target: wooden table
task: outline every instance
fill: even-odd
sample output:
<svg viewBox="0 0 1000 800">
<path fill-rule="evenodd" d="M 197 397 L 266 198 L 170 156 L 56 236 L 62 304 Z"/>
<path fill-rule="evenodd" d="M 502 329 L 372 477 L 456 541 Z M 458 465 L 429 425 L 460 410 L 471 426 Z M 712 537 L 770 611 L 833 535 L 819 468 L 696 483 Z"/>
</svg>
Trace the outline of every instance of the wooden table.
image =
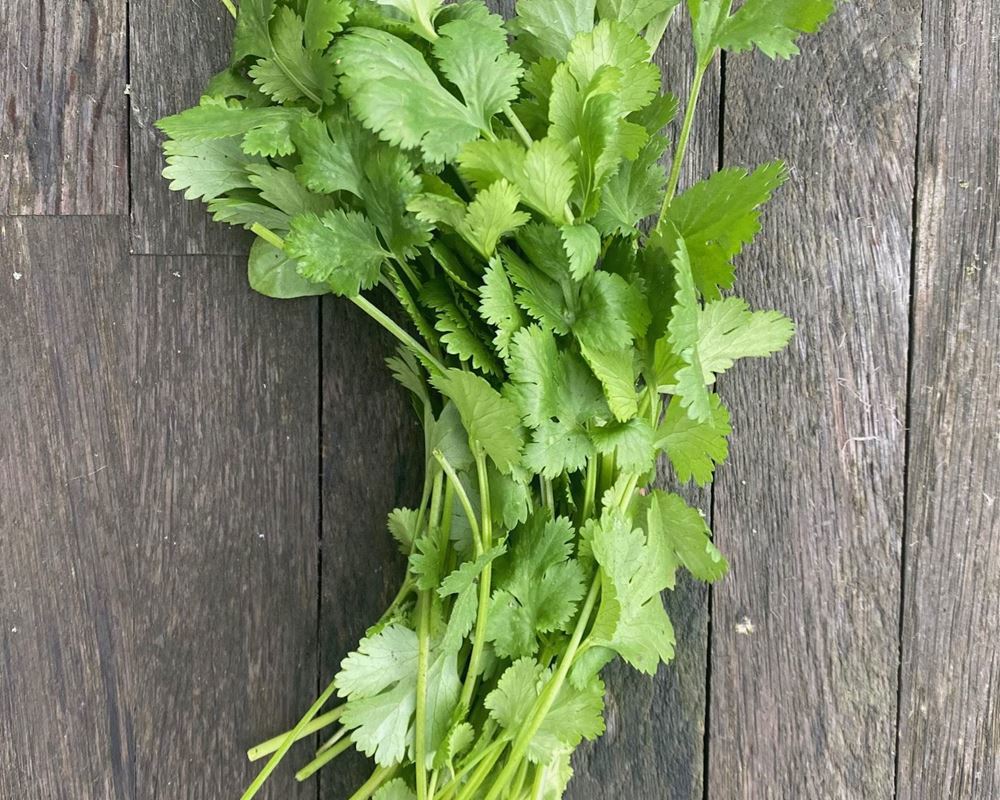
<svg viewBox="0 0 1000 800">
<path fill-rule="evenodd" d="M 0 737 L 0 796 L 3 800 L 235 798 L 253 773 L 241 752 L 296 719 L 390 596 L 402 569 L 383 524 L 388 509 L 413 497 L 421 466 L 418 429 L 381 363 L 391 343 L 355 310 L 333 299 L 277 302 L 252 294 L 244 280 L 247 237 L 211 224 L 200 208 L 167 191 L 153 120 L 194 102 L 203 83 L 226 58 L 232 23 L 216 0 L 5 0 L 0 6 L 0 88 Z M 1000 127 L 1000 8 L 991 0 L 860 0 L 847 4 L 795 62 L 773 65 L 760 56 L 731 56 L 714 75 L 697 122 L 689 182 L 720 166 L 786 157 L 794 176 L 766 215 L 765 237 L 741 263 L 739 287 L 754 304 L 779 307 L 797 318 L 801 330 L 786 355 L 727 374 L 723 388 L 734 408 L 733 457 L 701 502 L 734 569 L 713 592 L 687 583 L 668 600 L 679 636 L 678 660 L 654 680 L 611 668 L 606 737 L 581 753 L 570 799 L 955 799 L 1000 797 Z M 363 772 L 357 759 L 298 787 L 283 769 L 265 794 L 268 798 L 344 798 Z M 684 91 L 691 62 L 678 30 L 659 54 L 669 86 Z"/>
</svg>

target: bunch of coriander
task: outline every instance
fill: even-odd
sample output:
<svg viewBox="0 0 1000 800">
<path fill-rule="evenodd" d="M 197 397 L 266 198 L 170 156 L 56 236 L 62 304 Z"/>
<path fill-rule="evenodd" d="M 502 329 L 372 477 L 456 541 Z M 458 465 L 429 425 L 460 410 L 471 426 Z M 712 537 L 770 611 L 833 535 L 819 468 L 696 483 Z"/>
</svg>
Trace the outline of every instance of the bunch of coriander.
<svg viewBox="0 0 1000 800">
<path fill-rule="evenodd" d="M 237 19 L 231 67 L 212 79 L 199 105 L 162 121 L 171 187 L 206 201 L 215 219 L 254 230 L 248 277 L 254 289 L 277 298 L 333 293 L 350 299 L 391 332 L 401 345 L 389 368 L 413 397 L 425 432 L 426 474 L 420 507 L 392 511 L 388 526 L 408 558 L 408 572 L 395 600 L 347 659 L 329 687 L 293 729 L 251 750 L 250 757 L 272 756 L 243 798 L 253 796 L 295 740 L 325 729 L 330 737 L 298 775 L 302 780 L 352 746 L 375 759 L 374 772 L 351 800 L 549 800 L 564 795 L 574 747 L 604 731 L 602 667 L 617 656 L 650 675 L 673 656 L 674 636 L 660 597 L 682 567 L 701 580 L 716 581 L 727 569 L 701 514 L 676 494 L 647 489 L 664 452 L 678 482 L 707 483 L 727 453 L 730 413 L 711 387 L 738 358 L 771 354 L 786 345 L 794 326 L 778 312 L 750 311 L 743 299 L 723 294 L 733 286 L 733 260 L 759 231 L 759 208 L 786 176 L 782 164 L 723 170 L 679 195 L 675 193 L 702 79 L 719 49 L 790 57 L 799 33 L 815 31 L 832 10 L 832 0 L 746 0 L 735 12 L 725 0 L 688 0 L 697 66 L 676 143 L 663 134 L 679 107 L 650 60 L 680 0 L 522 0 L 508 23 L 477 0 L 242 0 Z M 366 292 L 377 287 L 402 310 L 388 314 Z M 660 163 L 672 151 L 669 173 Z"/>
</svg>

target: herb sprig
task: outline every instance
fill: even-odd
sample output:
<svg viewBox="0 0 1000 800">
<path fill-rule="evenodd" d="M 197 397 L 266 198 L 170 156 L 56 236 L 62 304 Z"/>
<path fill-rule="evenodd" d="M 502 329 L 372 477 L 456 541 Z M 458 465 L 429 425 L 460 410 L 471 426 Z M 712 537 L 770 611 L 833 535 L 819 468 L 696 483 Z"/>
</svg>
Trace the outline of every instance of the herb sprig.
<svg viewBox="0 0 1000 800">
<path fill-rule="evenodd" d="M 506 23 L 479 0 L 243 0 L 238 10 L 231 66 L 211 80 L 199 105 L 162 121 L 171 187 L 206 202 L 215 219 L 254 230 L 248 281 L 257 292 L 284 298 L 333 293 L 350 299 L 397 338 L 401 347 L 388 366 L 413 399 L 425 431 L 426 475 L 420 505 L 391 512 L 388 527 L 408 559 L 407 575 L 395 600 L 295 728 L 250 750 L 250 758 L 271 758 L 243 797 L 250 800 L 297 738 L 334 730 L 297 777 L 303 780 L 352 746 L 375 759 L 374 773 L 351 800 L 537 800 L 561 797 L 570 779 L 572 750 L 604 732 L 602 667 L 617 656 L 649 675 L 674 655 L 674 633 L 660 597 L 682 567 L 702 581 L 716 581 L 728 570 L 701 513 L 676 494 L 649 488 L 664 453 L 678 482 L 708 483 L 728 452 L 730 413 L 712 387 L 737 359 L 770 355 L 788 343 L 794 325 L 777 311 L 752 311 L 732 290 L 735 260 L 759 231 L 760 208 L 787 177 L 782 163 L 724 170 L 676 194 L 703 77 L 720 50 L 791 57 L 800 33 L 814 32 L 833 10 L 833 0 L 745 0 L 735 11 L 727 0 L 687 0 L 697 64 L 676 142 L 663 133 L 680 107 L 650 60 L 680 2 L 676 0 L 520 0 L 515 18 Z M 370 299 L 379 286 L 410 322 L 403 326 Z"/>
</svg>

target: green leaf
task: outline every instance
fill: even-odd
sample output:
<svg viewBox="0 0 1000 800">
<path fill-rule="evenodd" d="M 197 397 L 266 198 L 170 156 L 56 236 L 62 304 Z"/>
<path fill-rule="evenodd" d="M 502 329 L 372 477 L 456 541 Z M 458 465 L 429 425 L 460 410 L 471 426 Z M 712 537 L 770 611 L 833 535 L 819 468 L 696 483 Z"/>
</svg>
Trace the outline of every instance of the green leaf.
<svg viewBox="0 0 1000 800">
<path fill-rule="evenodd" d="M 328 283 L 335 293 L 348 296 L 355 296 L 363 289 L 372 288 L 378 281 L 382 267 L 388 255 L 379 243 L 374 226 L 360 213 L 335 209 L 320 217 L 315 214 L 306 214 L 294 219 L 285 246 L 290 256 L 298 261 L 300 274 L 309 280 Z"/>
<path fill-rule="evenodd" d="M 660 162 L 668 141 L 661 136 L 652 136 L 644 147 L 635 161 L 623 161 L 618 170 L 605 185 L 602 193 L 601 206 L 593 220 L 593 224 L 605 235 L 620 234 L 624 236 L 637 236 L 638 227 L 643 220 L 659 212 L 662 203 L 667 174 Z"/>
<path fill-rule="evenodd" d="M 502 375 L 502 369 L 488 344 L 484 340 L 478 318 L 473 316 L 472 311 L 466 312 L 464 304 L 458 302 L 448 281 L 438 278 L 424 284 L 420 297 L 422 303 L 438 312 L 438 318 L 435 324 L 435 329 L 442 334 L 440 338 L 447 351 L 458 357 L 462 361 L 471 363 L 474 367 L 484 373 L 498 376 Z"/>
<path fill-rule="evenodd" d="M 233 64 L 248 56 L 268 56 L 272 51 L 269 30 L 269 22 L 274 12 L 275 4 L 274 0 L 241 0 L 234 34 L 233 57 Z"/>
<path fill-rule="evenodd" d="M 468 209 L 457 231 L 488 260 L 492 256 L 501 237 L 519 228 L 530 220 L 529 215 L 517 209 L 521 194 L 507 180 L 500 180 L 478 193 Z"/>
<path fill-rule="evenodd" d="M 510 554 L 498 563 L 494 573 L 494 587 L 487 627 L 487 637 L 502 658 L 512 658 L 534 654 L 538 649 L 538 635 L 555 631 L 568 631 L 578 604 L 584 593 L 584 573 L 578 562 L 572 558 L 574 533 L 572 523 L 564 517 L 549 519 L 545 512 L 539 511 L 511 534 L 512 544 Z"/>
<path fill-rule="evenodd" d="M 299 275 L 295 261 L 289 258 L 286 253 L 261 239 L 257 239 L 251 247 L 248 264 L 248 278 L 251 288 L 264 295 L 274 298 L 284 299 L 327 294 L 330 290 L 328 286 L 322 283 L 314 283 Z"/>
<path fill-rule="evenodd" d="M 517 98 L 519 81 L 523 73 L 520 57 L 509 50 L 503 19 L 495 14 L 483 14 L 473 18 L 459 19 L 441 26 L 439 38 L 434 42 L 434 52 L 438 59 L 444 76 L 458 88 L 466 105 L 481 127 L 488 128 L 490 119 L 508 104 Z"/>
<path fill-rule="evenodd" d="M 450 369 L 443 373 L 434 375 L 431 380 L 435 387 L 455 403 L 470 439 L 478 443 L 502 472 L 507 473 L 519 463 L 523 442 L 517 410 L 513 403 L 503 397 L 481 377 L 455 369 Z"/>
<path fill-rule="evenodd" d="M 593 740 L 604 732 L 603 709 L 604 684 L 596 677 L 579 687 L 563 684 L 544 720 L 528 746 L 527 757 L 532 763 L 547 764 L 560 757 L 565 748 L 574 748 L 584 739 Z M 501 727 L 512 735 L 519 734 L 551 676 L 551 670 L 546 669 L 529 656 L 518 660 L 509 666 L 500 678 L 496 688 L 486 698 L 484 703 L 491 716 Z"/>
<path fill-rule="evenodd" d="M 341 75 L 341 92 L 349 100 L 352 110 L 367 127 L 392 144 L 408 148 L 420 148 L 428 160 L 439 162 L 454 158 L 464 144 L 479 136 L 480 122 L 476 115 L 443 87 L 418 50 L 388 32 L 367 28 L 353 28 L 350 33 L 336 41 L 334 52 Z"/>
<path fill-rule="evenodd" d="M 751 312 L 742 298 L 730 297 L 707 304 L 699 315 L 699 355 L 707 384 L 714 382 L 716 376 L 728 370 L 737 359 L 748 357 L 764 357 L 783 349 L 791 338 L 795 330 L 794 323 L 778 311 L 761 311 Z"/>
<path fill-rule="evenodd" d="M 333 208 L 333 199 L 311 192 L 302 185 L 291 171 L 265 163 L 255 163 L 248 166 L 249 179 L 254 188 L 258 190 L 260 198 L 291 217 L 310 212 L 320 214 Z M 288 230 L 287 223 L 276 230 Z M 262 224 L 268 227 L 267 223 L 261 220 Z"/>
<path fill-rule="evenodd" d="M 492 259 L 484 274 L 484 282 L 479 292 L 480 296 L 479 311 L 484 320 L 495 328 L 495 334 L 492 341 L 497 352 L 505 361 L 508 357 L 510 343 L 515 333 L 525 325 L 525 320 L 515 301 L 512 287 L 499 257 Z"/>
<path fill-rule="evenodd" d="M 711 407 L 698 348 L 699 342 L 699 322 L 701 311 L 692 273 L 690 257 L 684 239 L 678 237 L 675 242 L 677 250 L 673 257 L 677 290 L 671 319 L 668 325 L 668 340 L 672 350 L 684 363 L 675 372 L 676 387 L 666 387 L 679 396 L 681 405 L 695 421 L 705 421 L 711 418 Z"/>
<path fill-rule="evenodd" d="M 592 30 L 594 24 L 595 0 L 518 0 L 516 22 L 518 44 L 539 56 L 564 60 L 569 51 L 570 45 L 577 35 Z"/>
<path fill-rule="evenodd" d="M 728 456 L 728 436 L 731 432 L 729 412 L 718 396 L 711 393 L 709 400 L 711 415 L 709 419 L 700 422 L 692 419 L 685 411 L 678 397 L 672 397 L 663 421 L 657 431 L 657 448 L 665 450 L 679 480 L 685 483 L 693 478 L 698 485 L 704 486 L 712 480 L 716 464 L 721 464 Z"/>
<path fill-rule="evenodd" d="M 375 0 L 381 5 L 395 8 L 412 21 L 414 31 L 426 38 L 433 39 L 435 34 L 433 22 L 441 9 L 441 0 Z"/>
<path fill-rule="evenodd" d="M 338 118 L 331 120 L 331 124 L 337 129 L 333 138 L 327 124 L 320 117 L 308 116 L 300 121 L 293 137 L 301 162 L 296 168 L 297 178 L 313 192 L 333 193 L 345 190 L 358 197 L 362 197 L 363 166 L 356 158 L 356 153 L 350 146 L 351 129 Z"/>
<path fill-rule="evenodd" d="M 709 529 L 700 511 L 687 505 L 683 498 L 675 494 L 669 494 L 660 490 L 654 490 L 650 495 L 650 503 L 648 513 L 648 526 L 651 538 L 658 537 L 674 552 L 678 560 L 697 579 L 708 582 L 716 581 L 728 571 L 728 563 L 712 542 Z"/>
<path fill-rule="evenodd" d="M 464 562 L 441 581 L 436 593 L 443 599 L 454 595 L 455 599 L 447 626 L 441 642 L 441 648 L 446 652 L 458 652 L 473 626 L 476 617 L 478 604 L 477 593 L 478 581 L 484 569 L 506 551 L 505 545 L 499 545 L 484 553 L 474 560 Z"/>
<path fill-rule="evenodd" d="M 597 0 L 598 15 L 603 19 L 613 19 L 621 22 L 637 33 L 642 31 L 656 17 L 667 15 L 674 10 L 681 0 Z"/>
<path fill-rule="evenodd" d="M 279 103 L 284 103 L 307 98 L 318 104 L 331 100 L 336 81 L 331 63 L 322 53 L 306 48 L 304 39 L 306 34 L 305 22 L 290 7 L 278 6 L 270 23 L 270 39 L 271 49 L 267 56 L 249 69 L 249 75 L 261 89 Z"/>
<path fill-rule="evenodd" d="M 400 550 L 405 553 L 410 553 L 418 531 L 419 513 L 416 509 L 402 508 L 396 508 L 389 514 L 387 523 L 390 533 L 400 546 Z"/>
<path fill-rule="evenodd" d="M 585 223 L 577 225 L 566 225 L 561 228 L 562 239 L 565 251 L 569 259 L 570 273 L 575 280 L 580 280 L 594 269 L 601 249 L 601 237 L 598 231 L 591 225 Z"/>
<path fill-rule="evenodd" d="M 418 640 L 415 632 L 399 624 L 394 624 L 385 628 L 375 636 L 363 639 L 355 652 L 350 653 L 341 663 L 341 668 L 335 679 L 339 696 L 346 698 L 375 695 L 394 684 L 416 674 L 418 655 Z"/>
<path fill-rule="evenodd" d="M 601 569 L 602 598 L 591 636 L 591 644 L 613 650 L 639 671 L 654 675 L 660 662 L 670 662 L 674 653 L 674 633 L 659 593 L 673 584 L 673 565 L 668 559 L 669 554 L 652 535 L 648 538 L 618 511 L 608 510 L 590 532 L 590 543 L 594 557 Z"/>
<path fill-rule="evenodd" d="M 601 382 L 610 410 L 619 421 L 626 422 L 638 413 L 638 399 L 636 389 L 636 377 L 634 365 L 634 352 L 631 348 L 614 351 L 593 350 L 586 347 L 581 347 L 582 354 L 593 372 Z"/>
<path fill-rule="evenodd" d="M 771 196 L 774 190 L 787 180 L 787 170 L 782 162 L 771 162 L 760 167 L 751 174 L 742 168 L 725 169 L 693 186 L 673 200 L 665 219 L 674 225 L 687 244 L 696 285 L 706 301 L 720 297 L 719 289 L 731 288 L 733 281 L 732 261 L 753 239 L 760 230 L 760 208 Z"/>
<path fill-rule="evenodd" d="M 371 800 L 416 800 L 416 794 L 409 787 L 402 778 L 397 778 L 385 784 L 374 793 Z"/>
<path fill-rule="evenodd" d="M 634 418 L 624 423 L 614 423 L 593 428 L 591 432 L 592 439 L 598 452 L 602 454 L 614 454 L 617 466 L 625 473 L 630 473 L 642 476 L 653 470 L 655 466 L 656 450 L 654 444 L 654 433 L 648 422 L 640 418 Z"/>
<path fill-rule="evenodd" d="M 836 8 L 835 0 L 746 0 L 735 13 L 721 24 L 715 38 L 717 46 L 733 52 L 740 52 L 755 47 L 770 58 L 789 58 L 800 53 L 795 41 L 801 33 L 815 33 Z"/>
<path fill-rule="evenodd" d="M 593 351 L 611 351 L 624 349 L 630 346 L 635 339 L 643 334 L 649 322 L 649 312 L 642 294 L 633 286 L 617 275 L 601 271 L 596 271 L 587 275 L 583 281 L 572 329 L 582 346 Z"/>
<path fill-rule="evenodd" d="M 314 50 L 323 50 L 327 48 L 332 40 L 334 34 L 341 32 L 348 20 L 353 9 L 350 0 L 308 0 L 304 14 L 305 43 L 308 48 Z"/>
<path fill-rule="evenodd" d="M 246 167 L 251 164 L 262 163 L 262 159 L 244 154 L 236 137 L 207 141 L 182 139 L 165 141 L 163 146 L 167 165 L 162 174 L 171 181 L 170 189 L 174 191 L 184 191 L 184 197 L 189 200 L 201 198 L 207 201 L 239 188 L 253 188 Z"/>
</svg>

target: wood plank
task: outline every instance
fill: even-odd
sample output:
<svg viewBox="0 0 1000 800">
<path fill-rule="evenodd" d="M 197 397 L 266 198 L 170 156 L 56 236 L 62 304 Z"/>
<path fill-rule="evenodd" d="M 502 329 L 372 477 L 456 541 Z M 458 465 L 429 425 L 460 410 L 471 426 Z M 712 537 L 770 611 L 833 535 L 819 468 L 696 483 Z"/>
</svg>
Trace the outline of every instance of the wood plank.
<svg viewBox="0 0 1000 800">
<path fill-rule="evenodd" d="M 1000 113 L 1000 8 L 987 0 L 959 4 L 934 0 L 925 5 L 918 199 L 917 252 L 914 288 L 905 590 L 900 707 L 898 795 L 901 800 L 944 796 L 983 800 L 1000 796 L 1000 542 L 1000 293 L 1000 138 L 996 123 Z"/>
<path fill-rule="evenodd" d="M 67 0 L 57 3 L 40 3 L 33 0 L 5 0 L 0 6 L 0 30 L 5 32 L 4 58 L 0 59 L 0 91 L 4 100 L 0 116 L 0 214 L 123 214 L 128 206 L 126 133 L 125 3 L 120 0 Z"/>
<path fill-rule="evenodd" d="M 651 679 L 618 662 L 605 671 L 608 694 L 605 735 L 594 744 L 583 746 L 574 762 L 576 773 L 567 796 L 573 800 L 603 800 L 609 796 L 645 800 L 700 800 L 703 796 L 709 589 L 686 577 L 679 582 L 676 590 L 663 595 L 677 638 L 676 659 Z M 682 188 L 714 172 L 718 168 L 720 73 L 716 65 L 705 79 L 681 181 Z M 682 105 L 690 89 L 694 61 L 687 15 L 679 10 L 654 58 L 664 75 L 664 88 L 680 96 Z M 711 491 L 689 489 L 684 492 L 691 503 L 711 513 Z M 676 491 L 662 468 L 659 485 Z M 668 134 L 677 137 L 679 121 L 672 125 Z"/>
<path fill-rule="evenodd" d="M 719 545 L 731 558 L 732 572 L 714 592 L 710 713 L 709 796 L 728 799 L 767 796 L 882 799 L 893 797 L 904 458 L 908 299 L 921 3 L 905 0 L 889 10 L 873 0 L 841 5 L 833 21 L 817 36 L 802 41 L 803 56 L 777 65 L 758 55 L 728 58 L 724 119 L 725 163 L 756 165 L 779 155 L 789 160 L 793 177 L 765 215 L 764 233 L 739 270 L 737 288 L 756 307 L 779 307 L 796 318 L 800 329 L 788 352 L 774 360 L 741 366 L 725 377 L 724 393 L 733 401 L 732 462 L 716 482 L 715 524 Z"/>
<path fill-rule="evenodd" d="M 314 691 L 316 602 L 317 460 L 315 302 L 279 305 L 247 290 L 240 260 L 215 258 L 127 259 L 125 226 L 114 220 L 17 218 L 0 221 L 0 261 L 21 273 L 0 280 L 0 305 L 5 319 L 0 344 L 8 355 L 0 379 L 7 422 L 0 433 L 0 617 L 0 673 L 0 796 L 31 800 L 182 795 L 195 798 L 234 796 L 256 771 L 242 759 L 242 749 L 276 732 L 308 704 Z M 278 776 L 284 797 L 306 797 L 311 791 L 294 787 L 290 765 Z"/>
<path fill-rule="evenodd" d="M 357 308 L 340 298 L 326 297 L 322 313 L 323 355 L 322 557 L 320 638 L 321 648 L 321 685 L 329 683 L 346 654 L 355 649 L 365 630 L 379 618 L 396 593 L 404 575 L 405 560 L 386 529 L 386 517 L 395 506 L 418 506 L 424 474 L 422 430 L 403 390 L 392 379 L 383 361 L 395 352 L 395 341 Z M 372 764 L 352 751 L 338 759 L 337 766 L 320 772 L 321 797 L 338 799 L 350 796 L 371 773 Z M 386 295 L 376 299 L 382 308 L 390 308 Z"/>
<path fill-rule="evenodd" d="M 196 103 L 211 76 L 227 65 L 231 46 L 233 21 L 220 0 L 130 0 L 130 46 L 131 120 L 130 133 L 132 212 L 132 250 L 137 253 L 170 254 L 244 254 L 249 246 L 250 234 L 212 221 L 202 202 L 185 201 L 180 193 L 169 191 L 169 182 L 160 175 L 165 165 L 161 147 L 163 136 L 153 125 L 159 118 L 179 112 Z"/>
</svg>

